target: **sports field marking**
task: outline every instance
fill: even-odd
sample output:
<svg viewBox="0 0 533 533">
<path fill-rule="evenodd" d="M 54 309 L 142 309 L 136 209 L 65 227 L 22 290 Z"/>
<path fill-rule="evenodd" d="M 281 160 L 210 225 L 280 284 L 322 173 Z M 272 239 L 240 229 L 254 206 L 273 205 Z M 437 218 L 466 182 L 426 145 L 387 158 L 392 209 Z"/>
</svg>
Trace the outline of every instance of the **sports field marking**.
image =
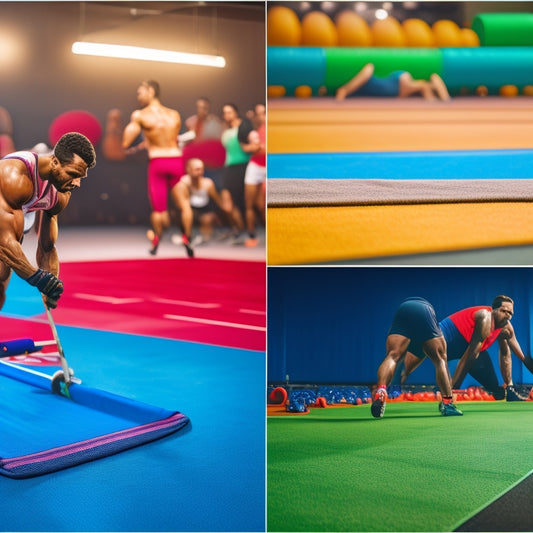
<svg viewBox="0 0 533 533">
<path fill-rule="evenodd" d="M 141 298 L 121 298 L 100 296 L 88 294 L 79 293 L 75 293 L 74 297 L 87 300 L 96 301 L 104 303 L 109 303 L 113 305 L 120 305 L 134 303 L 140 303 L 145 300 Z"/>
<path fill-rule="evenodd" d="M 239 312 L 247 314 L 264 315 L 266 315 L 266 311 L 262 310 L 244 309 L 239 309 Z"/>
<path fill-rule="evenodd" d="M 164 314 L 164 318 L 172 320 L 183 321 L 206 324 L 215 325 L 226 327 L 231 327 L 241 329 L 245 329 L 259 331 L 266 331 L 266 327 L 243 324 L 221 321 L 205 319 L 196 318 L 179 315 Z"/>
<path fill-rule="evenodd" d="M 198 308 L 205 309 L 212 309 L 219 308 L 221 304 L 213 303 L 203 303 L 187 301 L 182 300 L 178 300 L 159 298 L 151 298 L 150 301 L 157 303 L 170 304 L 179 305 Z"/>
</svg>

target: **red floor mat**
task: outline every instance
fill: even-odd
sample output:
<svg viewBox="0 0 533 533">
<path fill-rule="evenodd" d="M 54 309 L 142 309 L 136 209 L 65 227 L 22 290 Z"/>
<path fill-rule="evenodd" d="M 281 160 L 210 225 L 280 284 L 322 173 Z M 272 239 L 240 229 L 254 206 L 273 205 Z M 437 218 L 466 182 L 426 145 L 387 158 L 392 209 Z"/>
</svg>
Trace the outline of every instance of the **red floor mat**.
<svg viewBox="0 0 533 533">
<path fill-rule="evenodd" d="M 151 259 L 136 261 L 118 261 L 67 263 L 61 265 L 60 277 L 66 286 L 58 308 L 52 313 L 57 324 L 111 331 L 155 336 L 246 349 L 264 351 L 266 342 L 266 271 L 264 263 L 201 259 Z"/>
</svg>

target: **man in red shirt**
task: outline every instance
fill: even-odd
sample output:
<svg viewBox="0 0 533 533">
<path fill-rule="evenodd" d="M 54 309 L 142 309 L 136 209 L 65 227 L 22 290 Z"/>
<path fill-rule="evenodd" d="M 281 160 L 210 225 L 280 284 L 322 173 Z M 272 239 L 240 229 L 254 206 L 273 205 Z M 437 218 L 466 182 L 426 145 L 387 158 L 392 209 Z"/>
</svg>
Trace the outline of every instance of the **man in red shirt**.
<svg viewBox="0 0 533 533">
<path fill-rule="evenodd" d="M 448 360 L 460 359 L 452 378 L 453 388 L 459 388 L 468 372 L 483 386 L 493 393 L 497 400 L 506 397 L 507 401 L 518 401 L 525 400 L 514 389 L 511 370 L 512 368 L 511 353 L 515 354 L 529 370 L 533 372 L 533 358 L 523 353 L 510 321 L 514 312 L 514 302 L 509 296 L 500 295 L 495 298 L 491 306 L 477 306 L 464 309 L 453 314 L 443 320 L 439 324 L 446 339 Z M 500 386 L 487 350 L 497 340 L 499 347 L 499 366 L 506 388 Z M 405 368 L 402 374 L 402 382 L 423 360 L 425 354 L 407 353 L 405 360 Z"/>
</svg>

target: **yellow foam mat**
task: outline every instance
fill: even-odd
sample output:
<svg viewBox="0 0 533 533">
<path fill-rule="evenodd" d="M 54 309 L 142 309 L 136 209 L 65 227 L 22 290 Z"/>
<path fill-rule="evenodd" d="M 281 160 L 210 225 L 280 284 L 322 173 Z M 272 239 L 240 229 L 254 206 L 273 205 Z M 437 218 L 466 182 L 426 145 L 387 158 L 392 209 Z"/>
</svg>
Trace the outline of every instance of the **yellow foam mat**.
<svg viewBox="0 0 533 533">
<path fill-rule="evenodd" d="M 368 151 L 512 149 L 524 149 L 533 147 L 533 104 L 531 99 L 508 101 L 500 99 L 482 100 L 472 98 L 433 103 L 414 99 L 353 99 L 343 102 L 315 99 L 308 102 L 291 101 L 284 104 L 273 102 L 269 107 L 267 135 L 269 153 L 357 152 Z"/>
<path fill-rule="evenodd" d="M 498 202 L 493 203 L 426 204 L 414 205 L 312 207 L 296 208 L 269 208 L 267 224 L 267 260 L 269 265 L 298 264 L 401 255 L 462 250 L 491 247 L 533 244 L 533 203 L 523 202 Z"/>
</svg>

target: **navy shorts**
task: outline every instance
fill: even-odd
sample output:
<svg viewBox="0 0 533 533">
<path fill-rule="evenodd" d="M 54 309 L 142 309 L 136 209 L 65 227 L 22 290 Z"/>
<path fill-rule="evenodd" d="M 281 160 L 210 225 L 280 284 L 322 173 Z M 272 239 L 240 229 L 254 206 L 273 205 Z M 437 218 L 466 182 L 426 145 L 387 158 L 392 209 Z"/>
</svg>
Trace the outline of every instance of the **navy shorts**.
<svg viewBox="0 0 533 533">
<path fill-rule="evenodd" d="M 349 96 L 355 97 L 358 96 L 383 97 L 398 97 L 399 93 L 400 77 L 406 71 L 396 71 L 383 78 L 373 75 L 366 83 Z"/>
<path fill-rule="evenodd" d="M 398 334 L 410 339 L 411 343 L 409 351 L 418 357 L 422 358 L 425 356 L 422 349 L 423 343 L 429 339 L 444 336 L 438 323 L 434 309 L 428 301 L 422 298 L 414 297 L 404 301 L 397 310 L 395 314 L 388 334 Z"/>
</svg>

